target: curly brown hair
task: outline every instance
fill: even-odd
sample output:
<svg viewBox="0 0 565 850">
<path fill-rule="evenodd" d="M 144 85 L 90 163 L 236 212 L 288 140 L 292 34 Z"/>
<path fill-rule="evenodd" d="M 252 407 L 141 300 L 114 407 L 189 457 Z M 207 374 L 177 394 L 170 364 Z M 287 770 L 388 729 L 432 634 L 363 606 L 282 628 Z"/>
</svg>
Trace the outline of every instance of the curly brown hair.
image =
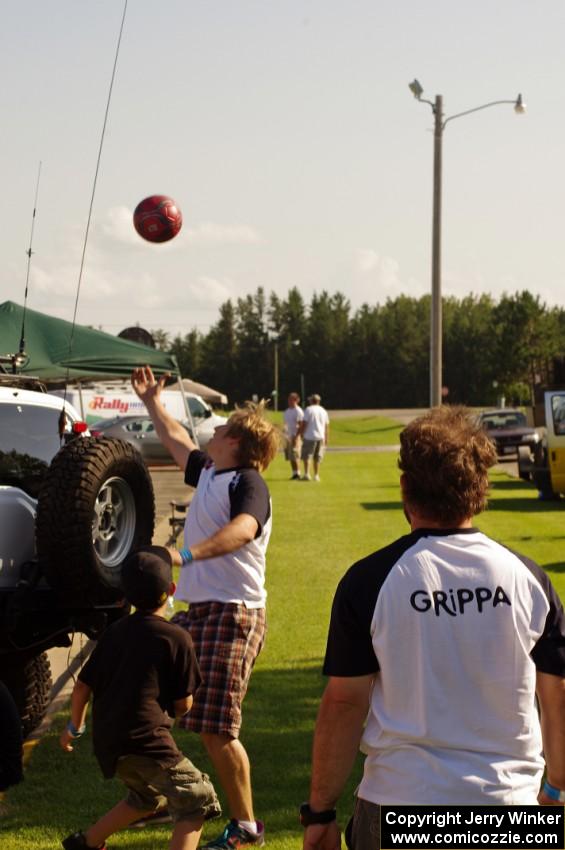
<svg viewBox="0 0 565 850">
<path fill-rule="evenodd" d="M 497 458 L 495 448 L 482 428 L 466 407 L 445 405 L 434 409 L 410 423 L 400 434 L 401 448 L 398 464 L 403 473 L 403 495 L 408 511 L 412 508 L 423 518 L 449 526 L 455 526 L 486 509 L 489 485 L 488 469 L 496 463 Z"/>
<path fill-rule="evenodd" d="M 262 401 L 258 403 L 248 401 L 230 415 L 226 434 L 239 440 L 238 460 L 241 465 L 255 468 L 261 471 L 266 469 L 275 457 L 281 443 L 281 435 L 276 426 L 265 418 L 266 401 Z"/>
</svg>

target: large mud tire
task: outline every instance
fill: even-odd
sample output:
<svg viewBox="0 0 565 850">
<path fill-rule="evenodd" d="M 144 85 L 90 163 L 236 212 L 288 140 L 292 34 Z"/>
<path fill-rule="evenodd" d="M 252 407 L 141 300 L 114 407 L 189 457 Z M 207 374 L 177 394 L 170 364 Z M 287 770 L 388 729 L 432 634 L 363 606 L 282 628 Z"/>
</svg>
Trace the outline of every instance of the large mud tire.
<svg viewBox="0 0 565 850">
<path fill-rule="evenodd" d="M 115 439 L 86 437 L 77 439 L 63 447 L 54 458 L 39 496 L 36 529 L 36 539 L 39 562 L 49 583 L 67 604 L 101 604 L 113 601 L 121 595 L 121 565 L 129 553 L 140 546 L 150 544 L 153 536 L 155 513 L 153 488 L 149 473 L 138 451 L 127 442 Z"/>
<path fill-rule="evenodd" d="M 27 737 L 39 724 L 45 715 L 49 704 L 52 685 L 50 662 L 46 653 L 42 653 L 23 662 L 19 659 L 7 663 L 3 661 L 0 667 L 0 678 L 7 687 L 13 698 L 21 720 L 23 737 Z"/>
</svg>

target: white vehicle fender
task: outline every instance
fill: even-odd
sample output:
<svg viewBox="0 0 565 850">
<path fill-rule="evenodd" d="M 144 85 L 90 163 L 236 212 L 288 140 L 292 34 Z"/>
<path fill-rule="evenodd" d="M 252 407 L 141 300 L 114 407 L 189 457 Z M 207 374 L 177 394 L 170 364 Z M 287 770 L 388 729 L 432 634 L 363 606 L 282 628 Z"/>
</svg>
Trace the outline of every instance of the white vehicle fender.
<svg viewBox="0 0 565 850">
<path fill-rule="evenodd" d="M 0 515 L 2 519 L 0 526 L 0 588 L 15 588 L 20 578 L 21 565 L 35 557 L 35 520 L 37 508 L 37 501 L 17 487 L 7 486 L 0 486 Z"/>
</svg>

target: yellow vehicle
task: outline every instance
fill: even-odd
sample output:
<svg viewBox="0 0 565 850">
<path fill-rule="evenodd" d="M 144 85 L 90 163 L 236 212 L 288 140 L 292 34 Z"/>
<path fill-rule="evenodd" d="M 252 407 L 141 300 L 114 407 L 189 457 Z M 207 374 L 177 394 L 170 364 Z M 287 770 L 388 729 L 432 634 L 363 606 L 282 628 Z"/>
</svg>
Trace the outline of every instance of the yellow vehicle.
<svg viewBox="0 0 565 850">
<path fill-rule="evenodd" d="M 537 487 L 541 499 L 558 499 L 565 494 L 565 390 L 546 390 L 543 399 L 543 422 L 538 421 L 534 424 L 545 426 L 545 435 L 540 443 L 533 450 L 529 447 L 521 446 L 518 451 L 518 464 L 519 474 L 522 479 L 533 481 Z"/>
</svg>

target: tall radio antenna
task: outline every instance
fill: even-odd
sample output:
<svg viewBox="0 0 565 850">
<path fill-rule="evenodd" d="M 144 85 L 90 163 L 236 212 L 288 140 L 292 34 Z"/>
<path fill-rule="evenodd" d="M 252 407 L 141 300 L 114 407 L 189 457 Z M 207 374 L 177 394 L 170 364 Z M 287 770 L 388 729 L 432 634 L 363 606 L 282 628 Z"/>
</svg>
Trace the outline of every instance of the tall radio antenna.
<svg viewBox="0 0 565 850">
<path fill-rule="evenodd" d="M 24 300 L 21 331 L 19 346 L 19 354 L 22 358 L 25 354 L 25 324 L 30 274 L 33 240 L 36 216 L 39 188 L 41 173 L 42 162 L 39 163 L 33 209 L 29 247 L 26 253 L 28 258 L 27 263 L 27 268 L 25 286 Z"/>
</svg>

